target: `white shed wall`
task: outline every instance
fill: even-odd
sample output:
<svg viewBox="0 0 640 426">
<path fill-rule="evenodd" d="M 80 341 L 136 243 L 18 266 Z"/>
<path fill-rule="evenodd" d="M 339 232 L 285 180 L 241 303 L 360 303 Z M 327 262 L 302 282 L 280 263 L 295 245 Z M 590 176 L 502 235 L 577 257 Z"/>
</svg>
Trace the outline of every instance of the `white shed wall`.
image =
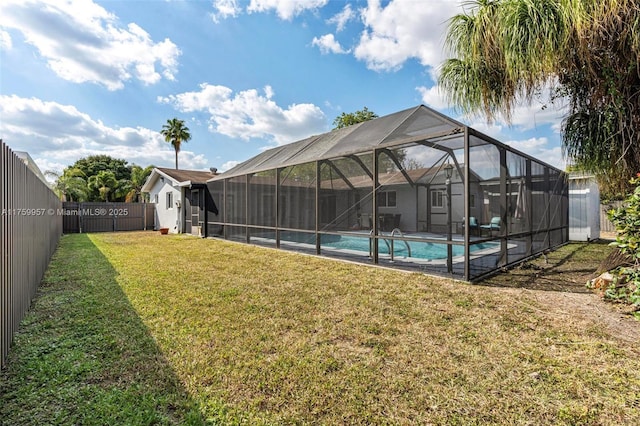
<svg viewBox="0 0 640 426">
<path fill-rule="evenodd" d="M 589 241 L 600 237 L 600 198 L 598 185 L 594 177 L 589 176 L 569 177 L 569 239 L 573 241 Z"/>
</svg>

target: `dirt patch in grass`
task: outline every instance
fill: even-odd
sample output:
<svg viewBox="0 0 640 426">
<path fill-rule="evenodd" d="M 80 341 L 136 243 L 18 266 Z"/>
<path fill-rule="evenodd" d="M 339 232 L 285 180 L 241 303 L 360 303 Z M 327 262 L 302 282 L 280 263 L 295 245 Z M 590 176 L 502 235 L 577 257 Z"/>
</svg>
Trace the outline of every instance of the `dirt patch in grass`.
<svg viewBox="0 0 640 426">
<path fill-rule="evenodd" d="M 628 305 L 604 301 L 586 287 L 586 283 L 598 275 L 597 271 L 600 265 L 613 250 L 606 238 L 586 243 L 571 243 L 526 262 L 509 270 L 503 271 L 477 284 L 503 288 L 504 293 L 517 297 L 521 294 L 529 294 L 547 307 L 547 314 L 551 320 L 559 322 L 573 322 L 600 327 L 608 331 L 615 338 L 631 343 L 640 341 L 640 322 L 632 316 L 633 308 Z"/>
</svg>

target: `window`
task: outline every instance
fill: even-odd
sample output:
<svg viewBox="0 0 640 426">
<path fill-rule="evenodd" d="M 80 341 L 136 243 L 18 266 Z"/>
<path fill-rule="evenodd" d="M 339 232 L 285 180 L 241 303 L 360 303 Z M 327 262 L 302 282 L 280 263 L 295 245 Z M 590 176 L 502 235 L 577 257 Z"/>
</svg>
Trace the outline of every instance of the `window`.
<svg viewBox="0 0 640 426">
<path fill-rule="evenodd" d="M 172 209 L 173 207 L 173 193 L 171 192 L 167 192 L 166 195 L 166 209 Z"/>
<path fill-rule="evenodd" d="M 377 194 L 377 201 L 378 207 L 396 207 L 396 191 L 385 191 Z"/>
<path fill-rule="evenodd" d="M 444 201 L 443 203 L 444 195 L 444 191 L 442 190 L 432 190 L 431 193 L 431 206 L 434 207 L 444 207 Z"/>
<path fill-rule="evenodd" d="M 469 199 L 469 204 L 470 208 L 474 208 L 476 207 L 475 198 L 475 194 L 470 194 Z"/>
<path fill-rule="evenodd" d="M 159 202 L 159 194 L 155 194 L 154 197 L 154 201 L 157 205 Z"/>
</svg>

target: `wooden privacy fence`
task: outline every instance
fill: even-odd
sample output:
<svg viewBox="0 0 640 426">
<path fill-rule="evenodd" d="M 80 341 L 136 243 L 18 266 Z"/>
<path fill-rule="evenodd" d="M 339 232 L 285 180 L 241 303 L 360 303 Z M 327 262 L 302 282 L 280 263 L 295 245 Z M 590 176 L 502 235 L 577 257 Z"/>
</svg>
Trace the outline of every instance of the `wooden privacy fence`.
<svg viewBox="0 0 640 426">
<path fill-rule="evenodd" d="M 607 211 L 613 208 L 618 208 L 622 206 L 624 202 L 622 201 L 615 201 L 608 204 L 601 204 L 600 209 L 600 232 L 615 232 L 616 230 L 614 226 L 609 219 L 607 215 Z"/>
<path fill-rule="evenodd" d="M 58 213 L 62 206 L 58 198 L 48 186 L 17 156 L 0 139 L 0 366 L 4 366 L 13 337 L 21 320 L 29 307 L 62 234 L 62 217 Z"/>
<path fill-rule="evenodd" d="M 153 203 L 134 203 L 74 202 L 64 202 L 61 214 L 63 218 L 63 233 L 72 233 L 103 232 L 126 231 L 153 229 L 155 209 Z"/>
</svg>

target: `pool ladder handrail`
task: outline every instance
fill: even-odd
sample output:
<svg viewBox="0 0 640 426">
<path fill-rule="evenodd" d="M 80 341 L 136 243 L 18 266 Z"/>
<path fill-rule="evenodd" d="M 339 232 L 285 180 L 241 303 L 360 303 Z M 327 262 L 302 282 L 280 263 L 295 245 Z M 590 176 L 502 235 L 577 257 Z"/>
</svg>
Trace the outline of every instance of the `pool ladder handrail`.
<svg viewBox="0 0 640 426">
<path fill-rule="evenodd" d="M 397 231 L 400 237 L 404 237 L 403 233 L 402 232 L 399 228 L 394 228 L 391 233 L 390 236 L 393 238 L 395 235 L 396 231 Z M 390 254 L 391 252 L 391 261 L 395 260 L 394 259 L 394 239 L 391 239 Z M 407 241 L 406 240 L 402 240 L 404 243 L 407 249 L 407 257 L 412 257 L 411 253 L 411 249 Z"/>
<path fill-rule="evenodd" d="M 394 260 L 394 239 L 389 240 L 385 238 L 381 238 L 386 244 L 390 254 L 391 262 L 395 261 Z M 369 244 L 369 256 L 372 257 L 373 230 L 371 230 L 369 234 L 370 235 Z M 391 233 L 390 237 L 394 238 L 396 231 L 400 237 L 404 237 L 403 232 L 398 228 L 394 228 Z M 406 240 L 402 240 L 406 246 L 408 255 L 407 257 L 411 257 L 411 248 Z"/>
</svg>

